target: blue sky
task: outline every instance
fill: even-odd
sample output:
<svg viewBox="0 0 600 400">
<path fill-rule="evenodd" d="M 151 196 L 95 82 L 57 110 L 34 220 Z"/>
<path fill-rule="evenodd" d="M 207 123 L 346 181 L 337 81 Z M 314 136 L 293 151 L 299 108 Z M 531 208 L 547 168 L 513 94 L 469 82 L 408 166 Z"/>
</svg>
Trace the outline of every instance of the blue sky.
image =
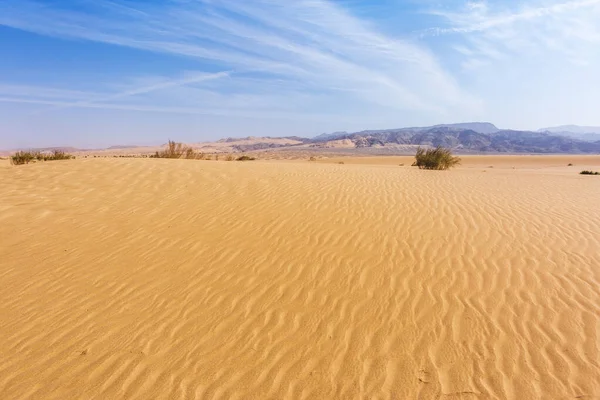
<svg viewBox="0 0 600 400">
<path fill-rule="evenodd" d="M 532 129 L 565 124 L 600 125 L 600 0 L 457 1 L 375 0 L 144 0 L 0 0 L 0 148 L 64 145 L 96 147 L 120 144 L 158 144 L 169 138 L 192 142 L 231 136 L 312 136 L 325 132 L 429 125 L 438 123 L 488 121 L 505 128 Z"/>
</svg>

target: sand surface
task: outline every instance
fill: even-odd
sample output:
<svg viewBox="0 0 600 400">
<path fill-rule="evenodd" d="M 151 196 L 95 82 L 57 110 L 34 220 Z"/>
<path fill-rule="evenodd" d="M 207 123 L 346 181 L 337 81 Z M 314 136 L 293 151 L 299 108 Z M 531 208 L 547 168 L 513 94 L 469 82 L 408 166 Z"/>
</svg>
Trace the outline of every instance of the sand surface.
<svg viewBox="0 0 600 400">
<path fill-rule="evenodd" d="M 426 171 L 395 165 L 344 164 L 313 162 L 231 162 L 141 159 L 85 159 L 0 168 L 0 399 L 600 399 L 600 177 L 578 176 L 584 162 L 600 171 L 597 158 L 580 159 L 573 168 L 549 158 L 525 169 L 512 169 L 513 160 L 486 158 L 482 164 L 468 164 L 450 172 Z"/>
</svg>

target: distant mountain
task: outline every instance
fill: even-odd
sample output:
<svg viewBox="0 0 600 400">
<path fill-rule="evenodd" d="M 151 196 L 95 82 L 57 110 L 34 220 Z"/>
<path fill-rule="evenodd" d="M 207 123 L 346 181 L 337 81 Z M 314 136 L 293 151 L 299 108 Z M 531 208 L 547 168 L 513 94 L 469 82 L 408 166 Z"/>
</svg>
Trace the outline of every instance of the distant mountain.
<svg viewBox="0 0 600 400">
<path fill-rule="evenodd" d="M 142 147 L 144 146 L 132 145 L 118 145 L 114 146 L 111 146 L 106 149 L 109 150 L 116 150 L 129 149 L 133 149 Z"/>
<path fill-rule="evenodd" d="M 440 125 L 431 127 L 365 131 L 354 133 L 338 133 L 334 135 L 321 135 L 313 139 L 312 147 L 319 147 L 326 148 L 335 147 L 332 142 L 343 140 L 346 146 L 351 142 L 357 148 L 405 146 L 442 146 L 465 152 L 533 153 L 600 153 L 600 142 L 588 142 L 559 135 L 541 132 L 501 130 L 490 124 L 482 123 L 464 124 Z"/>
<path fill-rule="evenodd" d="M 344 131 L 344 132 L 324 133 L 317 136 L 313 138 L 313 140 L 322 141 L 334 140 L 338 138 L 343 136 L 348 135 L 348 133 Z"/>
<path fill-rule="evenodd" d="M 591 142 L 600 141 L 600 127 L 569 125 L 563 126 L 544 128 L 537 131 L 540 132 L 545 132 L 553 134 L 577 139 Z"/>
<path fill-rule="evenodd" d="M 539 129 L 538 132 L 546 132 L 555 133 L 566 132 L 583 134 L 588 133 L 596 133 L 600 134 L 600 127 L 587 126 L 569 125 L 565 125 L 561 126 Z"/>
</svg>

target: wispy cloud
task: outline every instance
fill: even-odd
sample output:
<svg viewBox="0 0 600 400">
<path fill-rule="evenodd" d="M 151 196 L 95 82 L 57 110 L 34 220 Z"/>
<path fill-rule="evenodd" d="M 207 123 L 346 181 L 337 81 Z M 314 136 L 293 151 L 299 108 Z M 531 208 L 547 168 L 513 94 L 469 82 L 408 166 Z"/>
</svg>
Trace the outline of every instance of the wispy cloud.
<svg viewBox="0 0 600 400">
<path fill-rule="evenodd" d="M 164 79 L 152 84 L 133 88 L 113 94 L 107 95 L 93 95 L 79 101 L 57 105 L 55 108 L 83 107 L 100 104 L 135 96 L 184 86 L 194 84 L 210 81 L 231 76 L 229 72 L 220 72 L 212 74 L 198 73 L 187 73 L 185 77 L 177 79 Z"/>
<path fill-rule="evenodd" d="M 465 7 L 467 9 L 460 12 L 437 11 L 437 10 L 430 11 L 431 14 L 443 17 L 449 21 L 452 26 L 443 28 L 441 27 L 430 28 L 420 32 L 421 36 L 433 35 L 433 36 L 456 33 L 466 33 L 490 30 L 491 29 L 514 24 L 521 21 L 528 21 L 548 17 L 558 16 L 567 13 L 600 5 L 600 0 L 582 0 L 578 1 L 571 1 L 536 7 L 525 7 L 519 10 L 514 11 L 502 12 L 495 14 L 491 11 L 486 2 L 468 2 Z"/>
<path fill-rule="evenodd" d="M 447 26 L 430 28 L 416 33 L 422 38 L 451 35 L 464 37 L 465 41 L 454 48 L 466 58 L 463 66 L 468 69 L 488 65 L 493 60 L 499 60 L 513 55 L 522 56 L 539 55 L 549 51 L 563 53 L 573 64 L 585 64 L 588 57 L 594 57 L 596 52 L 589 46 L 600 46 L 600 0 L 574 0 L 576 1 L 546 2 L 541 5 L 530 2 L 521 5 L 517 8 L 508 8 L 504 2 L 468 2 L 463 9 L 450 11 L 432 10 L 430 14 L 440 17 L 446 22 Z"/>
<path fill-rule="evenodd" d="M 330 96 L 335 93 L 353 98 L 355 102 L 410 112 L 416 111 L 449 117 L 459 110 L 473 110 L 479 103 L 461 88 L 433 55 L 422 43 L 384 35 L 367 22 L 356 17 L 332 1 L 318 0 L 301 0 L 283 3 L 275 0 L 256 0 L 248 3 L 235 0 L 173 1 L 161 8 L 154 4 L 136 7 L 123 1 L 85 3 L 76 11 L 57 8 L 39 1 L 23 0 L 5 0 L 0 5 L 0 24 L 49 36 L 82 39 L 203 60 L 210 60 L 224 69 L 237 72 L 230 80 L 244 79 L 246 94 L 264 93 L 265 82 L 278 82 L 278 90 L 294 89 L 301 84 L 305 92 L 318 96 Z M 79 102 L 76 106 L 112 102 L 123 98 L 172 88 L 171 83 L 165 85 L 151 86 Z M 193 81 L 176 83 L 182 90 Z M 250 77 L 257 83 L 252 87 Z"/>
</svg>

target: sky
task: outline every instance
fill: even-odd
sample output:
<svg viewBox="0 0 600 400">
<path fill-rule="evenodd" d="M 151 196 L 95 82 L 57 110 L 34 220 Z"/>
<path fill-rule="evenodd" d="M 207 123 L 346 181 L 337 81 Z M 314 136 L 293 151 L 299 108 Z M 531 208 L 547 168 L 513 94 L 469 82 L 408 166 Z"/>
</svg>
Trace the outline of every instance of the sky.
<svg viewBox="0 0 600 400">
<path fill-rule="evenodd" d="M 600 125 L 600 0 L 491 0 L 487 1 L 425 0 L 0 0 L 0 148 L 63 146 L 94 148 L 115 145 L 148 145 L 164 143 L 168 139 L 194 143 L 228 137 L 297 135 L 310 137 L 327 132 L 393 128 L 485 120 L 503 128 L 532 130 L 560 124 Z"/>
</svg>

